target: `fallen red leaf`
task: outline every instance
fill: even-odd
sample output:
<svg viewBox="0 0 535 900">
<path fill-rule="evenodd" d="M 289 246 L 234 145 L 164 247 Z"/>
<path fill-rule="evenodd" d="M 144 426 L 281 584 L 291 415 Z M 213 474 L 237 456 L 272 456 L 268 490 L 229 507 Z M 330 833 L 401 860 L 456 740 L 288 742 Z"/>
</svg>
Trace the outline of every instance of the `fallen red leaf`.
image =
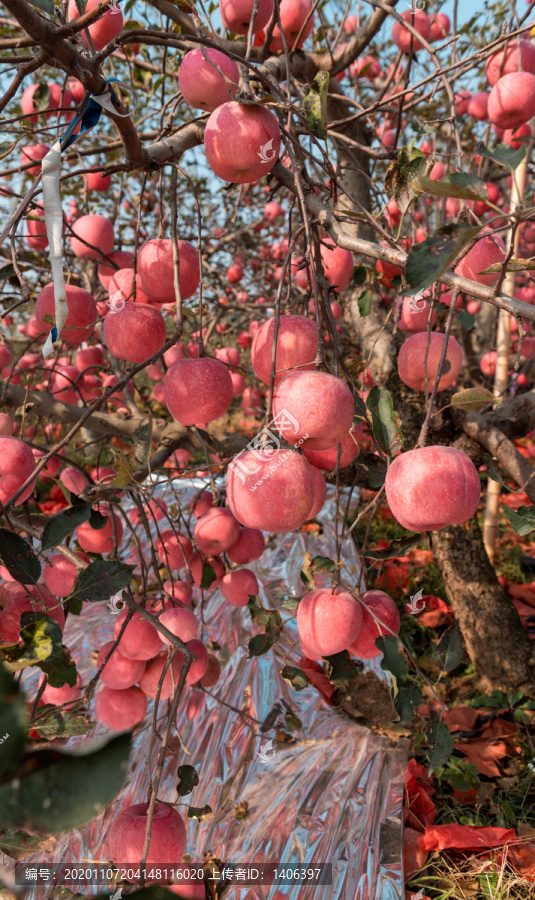
<svg viewBox="0 0 535 900">
<path fill-rule="evenodd" d="M 434 555 L 432 551 L 415 548 L 409 552 L 408 559 L 411 564 L 419 567 L 423 567 L 431 564 L 434 560 Z"/>
<path fill-rule="evenodd" d="M 420 836 L 419 832 L 409 827 L 403 828 L 403 867 L 405 879 L 409 880 L 413 874 L 423 867 L 426 863 L 428 854 L 426 848 L 420 845 L 420 841 L 424 839 L 426 834 Z"/>
<path fill-rule="evenodd" d="M 405 785 L 405 800 L 411 814 L 425 827 L 432 825 L 436 814 L 436 808 L 430 797 L 434 792 L 431 781 L 424 767 L 418 764 L 415 760 L 411 759 L 408 763 L 407 770 L 404 777 Z"/>
<path fill-rule="evenodd" d="M 519 585 L 513 584 L 508 585 L 507 593 L 514 599 L 520 600 L 535 607 L 535 586 L 531 584 L 521 584 Z"/>
<path fill-rule="evenodd" d="M 520 843 L 508 848 L 505 854 L 499 854 L 497 861 L 497 865 L 501 865 L 503 860 L 513 869 L 518 873 L 524 876 L 528 881 L 535 882 L 535 843 Z"/>
<path fill-rule="evenodd" d="M 329 681 L 323 672 L 320 665 L 314 661 L 303 656 L 299 664 L 307 679 L 324 697 L 330 705 L 334 705 L 332 702 L 332 696 L 334 691 L 334 687 Z"/>
<path fill-rule="evenodd" d="M 453 612 L 452 608 L 439 597 L 432 595 L 426 595 L 421 598 L 418 605 L 425 604 L 424 611 L 418 615 L 418 621 L 426 627 L 439 627 L 446 624 L 449 625 L 453 624 L 454 620 Z"/>
<path fill-rule="evenodd" d="M 510 841 L 519 842 L 515 830 L 489 826 L 470 826 L 451 823 L 452 824 L 439 825 L 427 828 L 425 834 L 419 838 L 418 845 L 421 850 L 443 850 L 447 849 L 466 850 L 477 850 L 492 847 L 501 846 Z"/>
<path fill-rule="evenodd" d="M 501 773 L 496 761 L 504 758 L 510 755 L 508 746 L 505 741 L 500 741 L 492 743 L 482 740 L 472 740 L 468 743 L 456 742 L 454 745 L 455 749 L 461 752 L 467 757 L 469 762 L 476 766 L 479 773 L 492 777 L 499 777 Z"/>
<path fill-rule="evenodd" d="M 449 710 L 444 717 L 445 723 L 451 733 L 458 731 L 469 732 L 474 729 L 478 718 L 478 712 L 470 706 L 460 705 Z"/>
<path fill-rule="evenodd" d="M 506 506 L 511 509 L 516 510 L 521 507 L 530 505 L 529 499 L 526 493 L 523 492 L 519 494 L 512 493 L 508 494 L 500 494 L 500 500 L 501 504 Z"/>
</svg>

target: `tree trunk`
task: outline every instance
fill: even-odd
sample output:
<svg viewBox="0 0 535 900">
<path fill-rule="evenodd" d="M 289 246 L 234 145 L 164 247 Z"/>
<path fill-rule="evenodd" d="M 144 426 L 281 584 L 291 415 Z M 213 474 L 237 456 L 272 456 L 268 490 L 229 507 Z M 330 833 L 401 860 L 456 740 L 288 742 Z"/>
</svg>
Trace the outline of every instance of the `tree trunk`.
<svg viewBox="0 0 535 900">
<path fill-rule="evenodd" d="M 431 545 L 445 588 L 447 598 L 461 627 L 468 653 L 478 675 L 486 687 L 507 690 L 520 688 L 529 693 L 535 692 L 535 647 L 522 627 L 515 607 L 503 592 L 485 550 L 477 519 L 476 515 L 463 525 L 451 526 L 431 534 Z"/>
<path fill-rule="evenodd" d="M 486 553 L 478 523 L 475 517 L 463 526 L 454 526 L 431 534 L 431 544 L 444 585 L 447 598 L 460 624 L 469 656 L 484 687 L 503 689 L 520 688 L 529 693 L 535 693 L 535 649 L 523 628 L 517 611 L 502 589 Z M 370 370 L 376 384 L 391 391 L 395 408 L 401 418 L 406 452 L 415 446 L 425 414 L 424 395 L 410 390 L 400 381 L 395 361 L 403 336 L 392 337 L 392 326 L 384 327 L 387 310 L 382 301 L 378 285 L 374 284 L 372 310 L 366 318 L 360 315 L 358 299 L 363 289 L 354 289 L 346 306 L 351 324 L 358 336 L 364 357 L 370 358 Z M 338 148 L 338 171 L 344 188 L 370 212 L 369 157 L 354 148 L 349 149 L 340 142 Z M 457 430 L 448 411 L 431 419 L 430 443 L 459 446 L 480 464 L 480 446 Z M 342 119 L 342 108 L 335 98 L 340 88 L 334 84 L 330 87 L 328 113 L 329 121 Z M 368 140 L 360 119 L 342 130 L 354 141 L 364 145 Z M 375 239 L 369 224 L 356 220 L 355 225 L 345 224 L 347 230 L 367 239 Z M 495 316 L 495 308 L 483 303 L 485 324 L 483 339 L 491 333 Z M 336 209 L 351 209 L 351 202 L 340 194 Z M 525 405 L 531 414 L 535 404 L 525 400 Z M 443 391 L 441 406 L 449 403 Z M 526 417 L 525 410 L 519 410 L 519 415 Z"/>
</svg>

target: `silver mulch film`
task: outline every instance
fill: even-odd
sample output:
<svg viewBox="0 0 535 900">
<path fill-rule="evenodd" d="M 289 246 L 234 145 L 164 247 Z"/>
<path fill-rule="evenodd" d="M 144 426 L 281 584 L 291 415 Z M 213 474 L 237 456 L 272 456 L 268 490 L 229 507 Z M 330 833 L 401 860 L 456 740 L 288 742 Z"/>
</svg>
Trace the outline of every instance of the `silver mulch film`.
<svg viewBox="0 0 535 900">
<path fill-rule="evenodd" d="M 187 687 L 179 709 L 178 730 L 186 752 L 177 750 L 168 756 L 158 797 L 171 803 L 176 797 L 176 766 L 189 763 L 196 767 L 201 782 L 185 800 L 199 808 L 208 803 L 216 814 L 207 821 L 188 820 L 188 851 L 197 863 L 208 850 L 222 861 L 242 865 L 265 862 L 301 865 L 333 863 L 333 885 L 233 887 L 224 895 L 237 900 L 302 900 L 399 900 L 403 894 L 401 858 L 401 813 L 404 760 L 380 737 L 328 705 L 314 686 L 297 693 L 279 674 L 284 664 L 299 664 L 299 649 L 288 650 L 297 639 L 296 618 L 290 620 L 274 650 L 259 658 L 246 659 L 248 639 L 263 630 L 251 624 L 249 610 L 228 606 L 217 589 L 205 599 L 203 640 L 212 637 L 231 654 L 212 693 L 263 723 L 278 701 L 285 701 L 302 722 L 303 730 L 295 732 L 296 743 L 273 743 L 274 757 L 264 762 L 259 749 L 276 736 L 274 728 L 262 732 L 202 691 Z M 125 788 L 105 812 L 85 826 L 59 836 L 55 853 L 25 858 L 24 863 L 108 862 L 106 836 L 113 819 L 123 806 L 145 801 L 149 765 L 155 766 L 157 750 L 148 728 L 153 704 L 150 700 L 148 716 L 135 738 Z M 322 536 L 296 533 L 275 535 L 261 560 L 249 565 L 259 579 L 262 605 L 281 608 L 275 592 L 302 595 L 304 589 L 299 577 L 304 553 L 334 557 L 334 490 L 329 486 L 327 501 L 319 517 L 324 529 Z M 64 641 L 73 653 L 84 685 L 95 673 L 94 651 L 112 637 L 115 617 L 106 604 L 86 605 L 80 617 L 69 618 Z M 359 563 L 351 537 L 342 547 L 344 581 L 354 585 L 360 577 Z M 205 484 L 195 481 L 174 480 L 171 491 L 185 503 Z M 87 738 L 70 738 L 64 750 L 111 734 L 100 723 Z M 154 495 L 173 503 L 168 483 L 155 486 Z M 27 900 L 45 896 L 47 888 L 22 889 Z M 235 818 L 235 805 L 246 800 L 249 812 L 244 819 Z M 38 676 L 27 671 L 22 684 L 34 687 Z M 3 871 L 13 869 L 13 860 L 3 857 Z M 85 889 L 87 893 L 107 893 L 106 886 Z M 384 678 L 384 673 L 375 662 L 366 665 Z M 296 615 L 283 609 L 283 619 Z"/>
</svg>

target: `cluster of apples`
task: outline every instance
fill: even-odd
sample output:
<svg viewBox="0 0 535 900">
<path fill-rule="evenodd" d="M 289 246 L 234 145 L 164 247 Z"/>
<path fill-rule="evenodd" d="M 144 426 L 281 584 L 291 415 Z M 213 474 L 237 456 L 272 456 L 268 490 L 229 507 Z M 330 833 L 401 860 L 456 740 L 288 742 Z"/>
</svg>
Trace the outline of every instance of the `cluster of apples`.
<svg viewBox="0 0 535 900">
<path fill-rule="evenodd" d="M 528 122 L 535 114 L 535 46 L 526 38 L 522 37 L 509 42 L 506 50 L 499 51 L 491 56 L 487 62 L 485 72 L 491 90 L 473 93 L 462 91 L 456 95 L 455 104 L 457 115 L 461 116 L 468 114 L 478 121 L 490 121 L 499 139 L 505 143 L 516 147 L 520 146 L 519 138 L 532 135 Z"/>
</svg>

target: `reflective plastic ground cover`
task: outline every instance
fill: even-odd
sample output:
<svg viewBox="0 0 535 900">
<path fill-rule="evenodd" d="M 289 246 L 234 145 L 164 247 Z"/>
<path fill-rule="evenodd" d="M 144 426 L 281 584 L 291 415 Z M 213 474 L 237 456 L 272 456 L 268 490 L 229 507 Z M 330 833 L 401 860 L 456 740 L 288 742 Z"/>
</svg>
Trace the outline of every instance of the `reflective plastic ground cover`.
<svg viewBox="0 0 535 900">
<path fill-rule="evenodd" d="M 223 896 L 245 900 L 399 900 L 403 894 L 401 851 L 402 836 L 401 815 L 404 761 L 402 753 L 392 749 L 388 740 L 355 723 L 343 712 L 329 706 L 313 686 L 297 693 L 279 674 L 284 665 L 299 663 L 295 613 L 282 609 L 277 592 L 299 596 L 305 591 L 299 577 L 304 553 L 334 557 L 334 490 L 329 486 L 327 502 L 318 518 L 324 528 L 321 535 L 294 533 L 273 535 L 262 559 L 249 565 L 259 580 L 262 605 L 279 609 L 284 620 L 291 617 L 278 644 L 264 656 L 247 659 L 247 640 L 262 629 L 252 625 L 249 610 L 228 606 L 218 590 L 205 595 L 202 639 L 214 638 L 230 654 L 213 694 L 262 723 L 279 700 L 287 703 L 303 724 L 294 743 L 273 743 L 274 757 L 264 763 L 259 749 L 276 736 L 274 728 L 265 731 L 195 687 L 187 687 L 179 709 L 178 730 L 185 750 L 176 749 L 167 759 L 158 798 L 171 802 L 176 799 L 177 765 L 194 764 L 201 782 L 185 800 L 197 808 L 209 804 L 216 814 L 207 821 L 188 820 L 188 851 L 195 863 L 208 851 L 224 862 L 245 865 L 262 862 L 292 864 L 333 863 L 333 885 L 231 887 Z M 59 836 L 54 853 L 28 857 L 24 863 L 109 862 L 105 836 L 122 806 L 145 801 L 149 765 L 154 771 L 157 747 L 150 728 L 153 701 L 149 701 L 148 715 L 136 734 L 124 790 L 104 813 L 86 825 Z M 84 686 L 95 673 L 96 650 L 112 637 L 115 617 L 105 603 L 85 604 L 81 616 L 69 618 L 64 639 L 74 655 Z M 351 537 L 342 545 L 343 579 L 352 586 L 358 582 L 361 570 Z M 199 482 L 174 480 L 172 492 L 186 503 L 203 485 Z M 99 723 L 88 737 L 70 739 L 65 750 L 112 733 Z M 48 888 L 22 888 L 26 900 L 45 896 Z M 172 503 L 168 485 L 156 485 L 154 495 Z M 235 818 L 235 804 L 247 801 L 247 817 Z M 37 684 L 35 673 L 26 672 L 23 687 Z M 85 889 L 91 894 L 107 892 L 106 886 Z M 365 666 L 384 676 L 376 661 Z M 4 869 L 13 869 L 13 860 L 4 856 Z"/>
</svg>

